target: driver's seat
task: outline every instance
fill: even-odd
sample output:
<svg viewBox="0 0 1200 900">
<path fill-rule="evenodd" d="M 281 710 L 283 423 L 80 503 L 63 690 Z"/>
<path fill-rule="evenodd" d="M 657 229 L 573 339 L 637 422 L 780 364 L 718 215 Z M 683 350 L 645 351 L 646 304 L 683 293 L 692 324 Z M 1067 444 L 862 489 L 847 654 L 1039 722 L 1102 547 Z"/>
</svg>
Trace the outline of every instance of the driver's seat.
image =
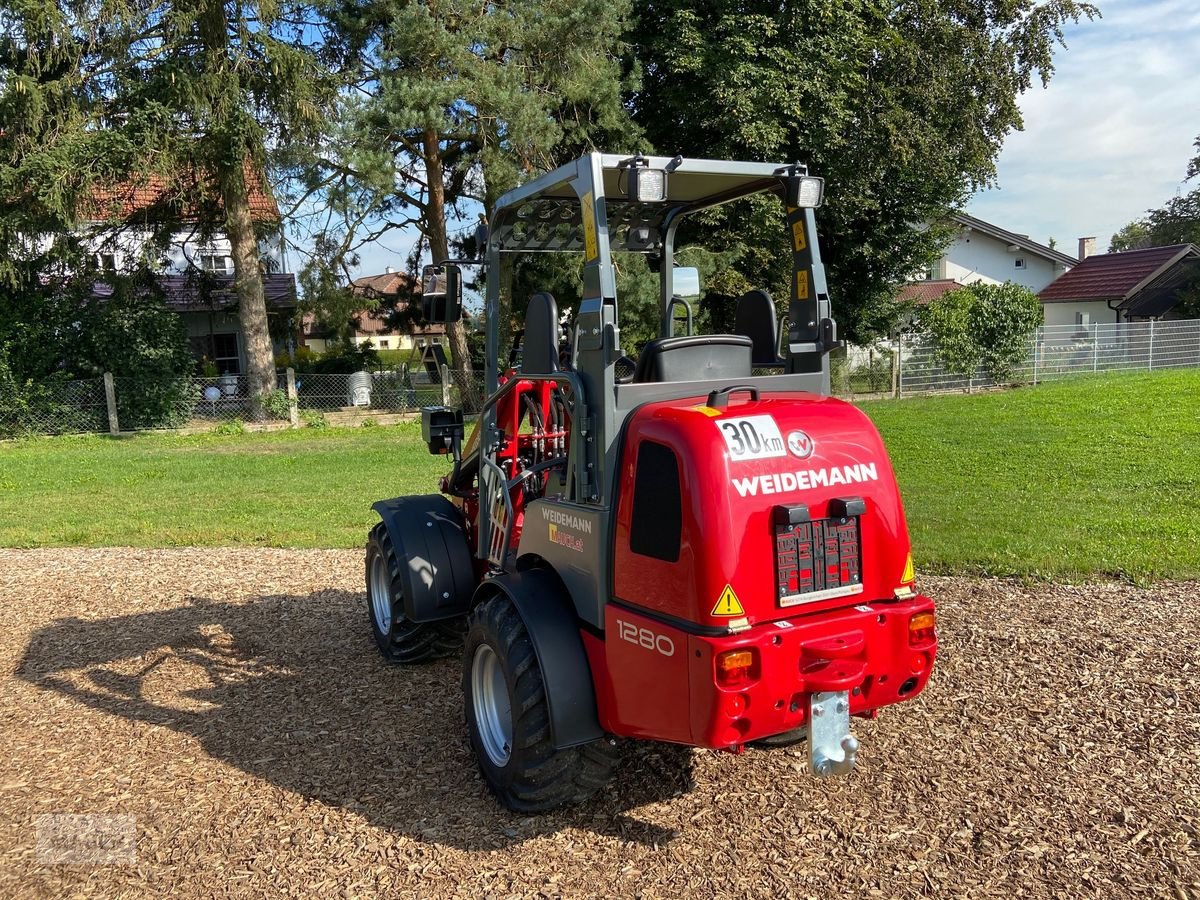
<svg viewBox="0 0 1200 900">
<path fill-rule="evenodd" d="M 661 338 L 648 342 L 642 350 L 632 383 L 647 383 L 742 378 L 752 376 L 752 340 L 742 335 L 692 335 Z"/>
</svg>

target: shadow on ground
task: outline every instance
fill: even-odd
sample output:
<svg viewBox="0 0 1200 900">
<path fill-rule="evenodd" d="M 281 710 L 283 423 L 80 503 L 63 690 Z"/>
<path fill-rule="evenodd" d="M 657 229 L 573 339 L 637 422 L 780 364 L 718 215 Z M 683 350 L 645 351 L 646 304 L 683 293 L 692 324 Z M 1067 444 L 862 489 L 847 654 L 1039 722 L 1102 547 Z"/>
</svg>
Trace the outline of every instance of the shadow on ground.
<svg viewBox="0 0 1200 900">
<path fill-rule="evenodd" d="M 193 735 L 213 757 L 286 790 L 359 813 L 377 825 L 419 838 L 465 849 L 497 848 L 572 826 L 636 842 L 662 844 L 675 834 L 627 814 L 635 807 L 679 795 L 692 787 L 691 752 L 686 748 L 639 742 L 625 745 L 621 769 L 605 793 L 578 807 L 538 817 L 520 817 L 499 807 L 486 788 L 468 748 L 462 714 L 459 659 L 402 668 L 385 664 L 373 648 L 363 596 L 343 591 L 321 591 L 308 596 L 266 595 L 244 604 L 192 597 L 184 607 L 97 620 L 61 619 L 34 633 L 17 672 L 21 678 L 43 689 L 57 691 L 103 712 Z"/>
</svg>

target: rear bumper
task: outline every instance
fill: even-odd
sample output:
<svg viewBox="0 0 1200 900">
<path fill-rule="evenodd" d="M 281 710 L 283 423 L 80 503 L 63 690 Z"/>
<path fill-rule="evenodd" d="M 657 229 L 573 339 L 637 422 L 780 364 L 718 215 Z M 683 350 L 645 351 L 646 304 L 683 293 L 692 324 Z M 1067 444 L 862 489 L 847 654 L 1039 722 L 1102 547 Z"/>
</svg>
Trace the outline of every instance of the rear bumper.
<svg viewBox="0 0 1200 900">
<path fill-rule="evenodd" d="M 936 638 L 910 645 L 909 620 L 918 613 L 934 610 L 930 598 L 917 595 L 902 601 L 864 603 L 854 607 L 759 625 L 741 634 L 719 637 L 688 636 L 691 727 L 693 743 L 704 747 L 723 748 L 807 726 L 810 694 L 820 691 L 849 691 L 850 715 L 872 716 L 879 708 L 916 697 L 925 687 L 936 657 Z M 721 652 L 751 647 L 759 660 L 748 681 L 728 688 L 718 682 L 715 659 Z"/>
</svg>

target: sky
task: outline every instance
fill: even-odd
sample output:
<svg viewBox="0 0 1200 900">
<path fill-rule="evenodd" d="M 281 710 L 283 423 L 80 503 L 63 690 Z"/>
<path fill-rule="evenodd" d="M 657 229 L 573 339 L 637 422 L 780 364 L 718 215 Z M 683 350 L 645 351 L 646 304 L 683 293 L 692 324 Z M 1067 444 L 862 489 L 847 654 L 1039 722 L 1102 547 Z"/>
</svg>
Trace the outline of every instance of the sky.
<svg viewBox="0 0 1200 900">
<path fill-rule="evenodd" d="M 1200 4 L 1193 0 L 1096 0 L 1104 17 L 1066 30 L 1067 49 L 1059 48 L 1055 58 L 1055 71 L 1047 89 L 1036 86 L 1020 100 L 1026 128 L 1009 136 L 998 160 L 996 187 L 980 192 L 967 205 L 967 213 L 1043 243 L 1055 237 L 1059 251 L 1075 256 L 1079 237 L 1096 236 L 1096 252 L 1106 252 L 1111 234 L 1152 207 L 1159 207 L 1181 190 L 1187 163 L 1197 153 L 1192 144 L 1200 133 Z"/>
<path fill-rule="evenodd" d="M 998 160 L 996 185 L 975 195 L 967 204 L 967 213 L 1045 244 L 1053 236 L 1060 251 L 1075 256 L 1078 237 L 1096 236 L 1095 252 L 1106 252 L 1112 233 L 1153 207 L 1161 206 L 1181 189 L 1187 163 L 1197 153 L 1192 144 L 1200 133 L 1200 2 L 1196 0 L 1096 0 L 1103 17 L 1066 28 L 1066 48 L 1057 48 L 1054 73 L 1047 88 L 1036 85 L 1020 99 L 1025 129 L 1009 135 Z M 416 236 L 406 229 L 362 249 L 354 275 L 381 273 L 390 265 L 402 269 Z"/>
</svg>

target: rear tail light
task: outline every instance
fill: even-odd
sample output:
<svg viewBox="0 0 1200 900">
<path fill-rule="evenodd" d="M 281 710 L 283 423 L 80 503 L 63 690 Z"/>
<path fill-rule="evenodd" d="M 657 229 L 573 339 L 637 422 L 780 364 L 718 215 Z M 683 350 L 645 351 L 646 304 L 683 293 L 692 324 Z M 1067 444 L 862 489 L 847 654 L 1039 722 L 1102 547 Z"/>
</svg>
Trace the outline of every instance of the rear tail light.
<svg viewBox="0 0 1200 900">
<path fill-rule="evenodd" d="M 752 648 L 747 648 L 726 651 L 718 654 L 715 660 L 717 682 L 724 687 L 731 687 L 741 685 L 753 680 L 757 677 L 758 663 L 757 651 Z"/>
<path fill-rule="evenodd" d="M 935 639 L 935 614 L 931 611 L 914 614 L 909 623 L 909 645 L 918 645 L 927 643 Z"/>
</svg>

